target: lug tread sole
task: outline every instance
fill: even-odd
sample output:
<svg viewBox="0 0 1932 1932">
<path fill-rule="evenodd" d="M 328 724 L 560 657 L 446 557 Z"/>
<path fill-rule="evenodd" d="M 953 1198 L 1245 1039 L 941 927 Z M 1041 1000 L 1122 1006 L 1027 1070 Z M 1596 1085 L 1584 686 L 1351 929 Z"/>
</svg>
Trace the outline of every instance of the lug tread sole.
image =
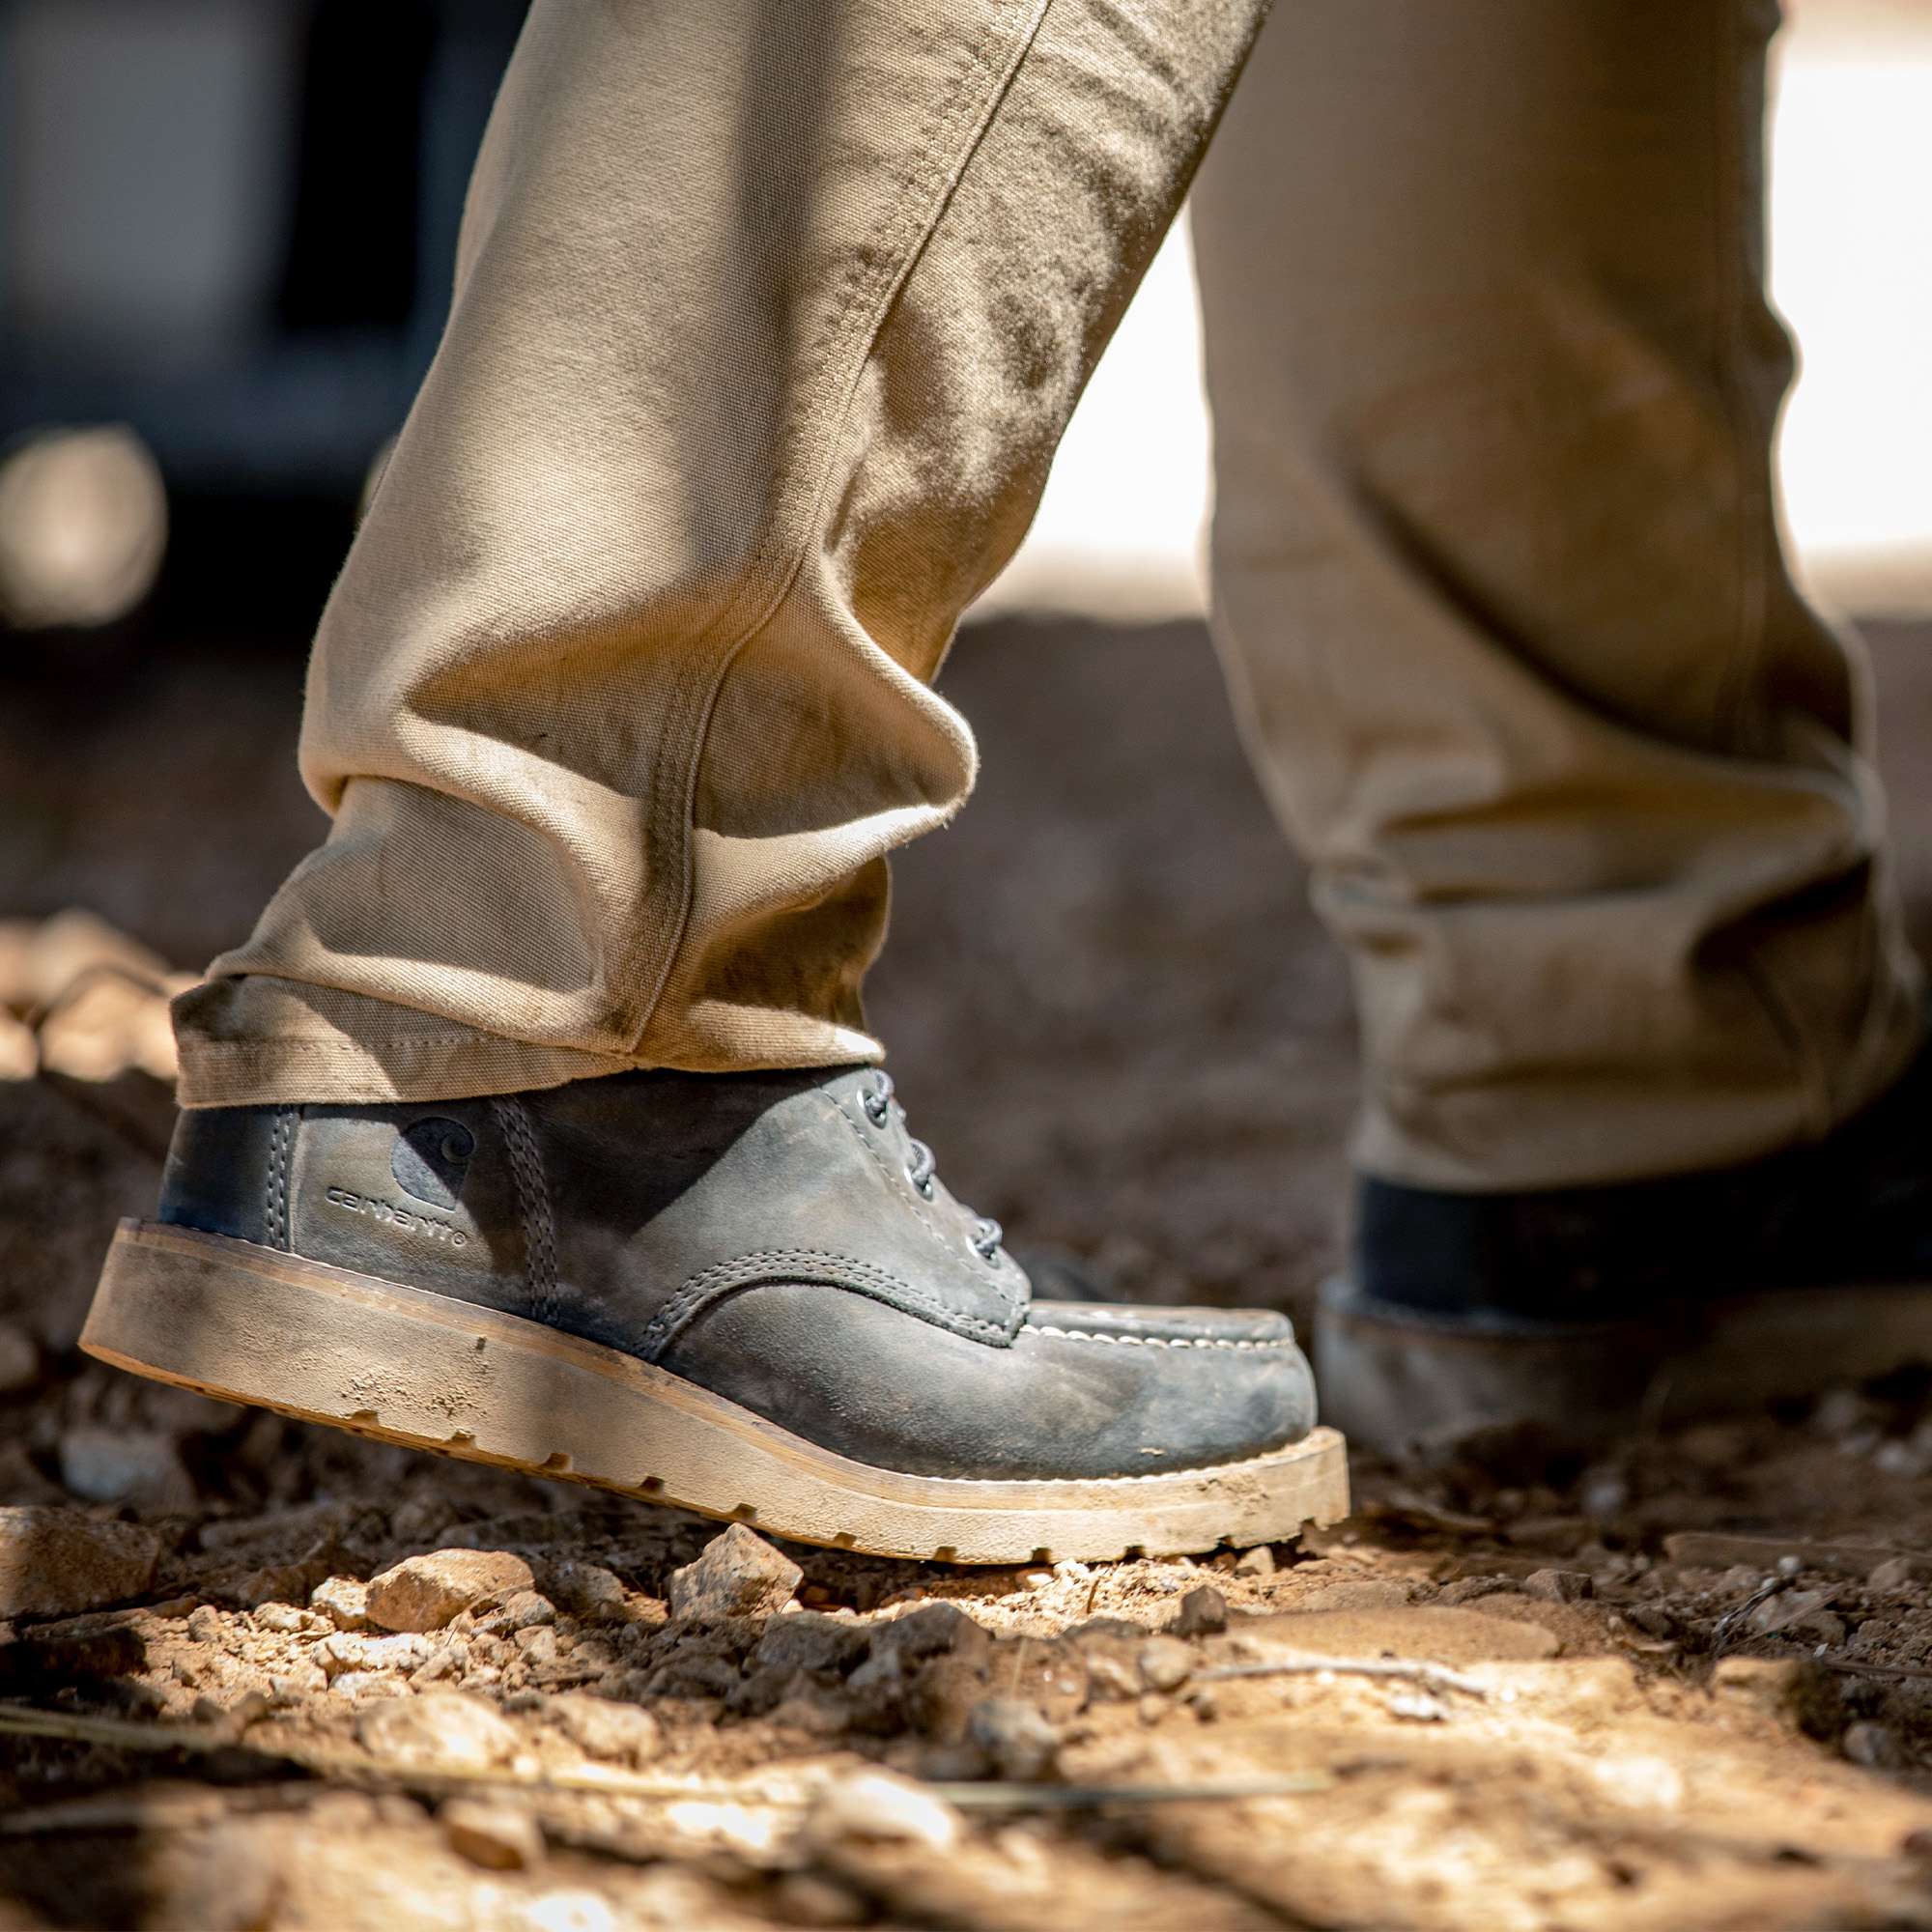
<svg viewBox="0 0 1932 1932">
<path fill-rule="evenodd" d="M 1349 1509 L 1345 1443 L 1332 1428 L 1255 1458 L 1196 1470 L 1090 1479 L 1010 1481 L 922 1476 L 873 1466 L 827 1450 L 720 1396 L 619 1351 L 498 1312 L 226 1236 L 168 1225 L 125 1221 L 116 1233 L 80 1345 L 92 1356 L 141 1376 L 385 1441 L 586 1484 L 805 1542 L 907 1558 L 994 1564 L 1179 1553 L 1289 1539 L 1305 1523 L 1338 1520 Z"/>
</svg>

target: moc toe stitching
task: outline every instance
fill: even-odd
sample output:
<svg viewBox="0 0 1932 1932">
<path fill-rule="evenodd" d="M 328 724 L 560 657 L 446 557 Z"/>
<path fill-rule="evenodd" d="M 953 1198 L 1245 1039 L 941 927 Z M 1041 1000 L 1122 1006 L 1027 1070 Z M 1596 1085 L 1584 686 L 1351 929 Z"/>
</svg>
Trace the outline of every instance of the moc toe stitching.
<svg viewBox="0 0 1932 1932">
<path fill-rule="evenodd" d="M 1167 1349 L 1210 1349 L 1242 1351 L 1261 1351 L 1290 1350 L 1295 1346 L 1293 1336 L 1270 1340 L 1239 1339 L 1236 1340 L 1200 1336 L 1161 1336 L 1079 1330 L 1029 1321 L 1022 1322 L 1023 1331 L 1074 1342 Z"/>
<path fill-rule="evenodd" d="M 656 1361 L 684 1326 L 719 1296 L 768 1282 L 794 1282 L 860 1293 L 913 1317 L 996 1347 L 1010 1344 L 1011 1329 L 948 1306 L 943 1299 L 890 1272 L 842 1253 L 809 1250 L 773 1250 L 749 1254 L 700 1271 L 687 1282 L 645 1329 L 640 1351 L 645 1359 Z"/>
</svg>

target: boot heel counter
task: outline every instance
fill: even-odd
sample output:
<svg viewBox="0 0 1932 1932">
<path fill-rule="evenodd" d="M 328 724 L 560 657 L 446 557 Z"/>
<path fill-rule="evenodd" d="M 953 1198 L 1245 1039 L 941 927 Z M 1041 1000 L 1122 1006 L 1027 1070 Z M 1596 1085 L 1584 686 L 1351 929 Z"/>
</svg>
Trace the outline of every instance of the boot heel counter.
<svg viewBox="0 0 1932 1932">
<path fill-rule="evenodd" d="M 164 1168 L 157 1215 L 159 1221 L 285 1250 L 289 1248 L 288 1171 L 299 1108 L 273 1105 L 188 1110 L 179 1117 Z"/>
</svg>

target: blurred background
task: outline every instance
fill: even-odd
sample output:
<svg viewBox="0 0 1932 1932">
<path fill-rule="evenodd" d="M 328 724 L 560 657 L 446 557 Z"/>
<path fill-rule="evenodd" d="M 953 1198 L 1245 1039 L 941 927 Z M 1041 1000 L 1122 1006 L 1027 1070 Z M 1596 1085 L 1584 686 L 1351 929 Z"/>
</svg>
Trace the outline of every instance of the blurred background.
<svg viewBox="0 0 1932 1932">
<path fill-rule="evenodd" d="M 42 1069 L 150 1150 L 164 1129 L 171 1053 L 160 994 L 245 931 L 262 900 L 322 829 L 292 770 L 303 653 L 373 468 L 403 416 L 442 325 L 466 175 L 523 11 L 519 0 L 0 0 L 0 1149 L 20 1130 L 27 1075 Z M 873 981 L 873 1013 L 961 1185 L 986 1210 L 1104 1259 L 1123 1286 L 1292 1300 L 1326 1263 L 1353 1082 L 1346 986 L 1237 753 L 1200 614 L 1199 536 L 1207 506 L 1208 440 L 1184 230 L 1165 248 L 1076 419 L 1028 547 L 982 605 L 946 677 L 983 741 L 982 794 L 956 830 L 900 866 L 895 942 Z M 1785 508 L 1801 567 L 1828 603 L 1864 618 L 1877 659 L 1907 890 L 1925 907 L 1932 674 L 1922 668 L 1932 576 L 1932 7 L 1923 0 L 1795 0 L 1780 46 L 1772 148 L 1774 294 L 1801 338 L 1804 372 L 1782 426 Z M 985 1070 L 962 1093 L 961 1056 Z"/>
</svg>

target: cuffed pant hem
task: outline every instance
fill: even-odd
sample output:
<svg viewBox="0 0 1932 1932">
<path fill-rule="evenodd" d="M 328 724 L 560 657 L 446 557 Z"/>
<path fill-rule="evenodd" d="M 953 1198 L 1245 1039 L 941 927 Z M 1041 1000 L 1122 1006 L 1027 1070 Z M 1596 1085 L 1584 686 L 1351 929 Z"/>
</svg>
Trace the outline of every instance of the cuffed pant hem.
<svg viewBox="0 0 1932 1932">
<path fill-rule="evenodd" d="M 245 1105 L 367 1105 L 453 1099 L 554 1088 L 571 1081 L 670 1065 L 681 1070 L 723 1073 L 874 1062 L 884 1057 L 877 1042 L 856 1031 L 794 1016 L 786 1027 L 744 1013 L 737 1028 L 711 1027 L 686 1049 L 619 1055 L 499 1035 L 364 995 L 253 975 L 207 981 L 179 996 L 173 1009 L 180 1065 L 178 1099 L 184 1108 Z"/>
</svg>

